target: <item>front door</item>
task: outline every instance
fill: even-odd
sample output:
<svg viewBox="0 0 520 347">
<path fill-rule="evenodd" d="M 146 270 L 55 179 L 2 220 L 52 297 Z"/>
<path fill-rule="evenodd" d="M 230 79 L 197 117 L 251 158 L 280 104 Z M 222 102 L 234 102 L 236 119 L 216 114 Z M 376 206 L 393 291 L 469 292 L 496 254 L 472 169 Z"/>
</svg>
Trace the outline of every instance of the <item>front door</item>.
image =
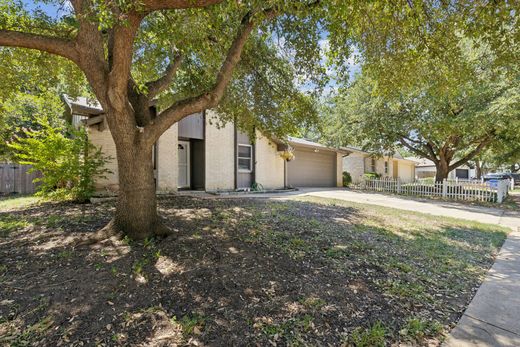
<svg viewBox="0 0 520 347">
<path fill-rule="evenodd" d="M 395 161 L 394 159 L 393 164 L 393 177 L 394 179 L 398 178 L 398 161 Z"/>
<path fill-rule="evenodd" d="M 178 188 L 190 188 L 190 143 L 187 141 L 179 141 L 178 144 Z"/>
</svg>

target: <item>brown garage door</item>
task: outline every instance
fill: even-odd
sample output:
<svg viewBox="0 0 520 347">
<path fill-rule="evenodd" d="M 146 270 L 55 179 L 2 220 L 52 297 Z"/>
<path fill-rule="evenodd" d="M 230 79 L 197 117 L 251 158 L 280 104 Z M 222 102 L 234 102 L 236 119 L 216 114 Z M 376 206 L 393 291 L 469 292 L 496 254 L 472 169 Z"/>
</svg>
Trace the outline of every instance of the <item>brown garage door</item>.
<svg viewBox="0 0 520 347">
<path fill-rule="evenodd" d="M 288 180 L 288 184 L 293 187 L 331 187 L 336 186 L 336 152 L 325 151 L 321 150 L 317 152 L 313 150 L 303 149 L 294 149 L 295 159 L 289 162 L 287 168 Z"/>
</svg>

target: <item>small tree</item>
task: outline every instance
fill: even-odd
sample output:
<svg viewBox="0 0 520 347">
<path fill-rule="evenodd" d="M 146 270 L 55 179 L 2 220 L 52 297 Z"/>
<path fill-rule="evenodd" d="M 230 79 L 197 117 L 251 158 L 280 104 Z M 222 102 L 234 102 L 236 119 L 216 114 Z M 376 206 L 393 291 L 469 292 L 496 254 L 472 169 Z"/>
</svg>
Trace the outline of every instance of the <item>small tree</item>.
<svg viewBox="0 0 520 347">
<path fill-rule="evenodd" d="M 24 130 L 40 130 L 41 126 L 38 121 L 38 118 L 45 117 L 48 123 L 53 126 L 60 127 L 64 125 L 64 121 L 61 115 L 63 111 L 63 104 L 60 100 L 56 91 L 48 91 L 36 93 L 22 92 L 15 92 L 10 95 L 0 103 L 0 160 L 13 160 L 13 155 L 12 150 L 7 144 L 12 141 L 17 136 L 24 136 Z"/>
<path fill-rule="evenodd" d="M 32 165 L 32 171 L 38 171 L 42 173 L 42 177 L 34 180 L 41 183 L 38 188 L 38 195 L 53 198 L 69 198 L 81 202 L 88 200 L 94 191 L 94 178 L 101 176 L 108 171 L 104 168 L 107 158 L 102 155 L 101 151 L 93 146 L 88 140 L 84 129 L 77 130 L 67 127 L 55 126 L 50 123 L 47 117 L 36 119 L 41 130 L 25 130 L 22 136 L 17 136 L 14 141 L 8 145 L 14 152 L 15 159 L 22 164 Z"/>
</svg>

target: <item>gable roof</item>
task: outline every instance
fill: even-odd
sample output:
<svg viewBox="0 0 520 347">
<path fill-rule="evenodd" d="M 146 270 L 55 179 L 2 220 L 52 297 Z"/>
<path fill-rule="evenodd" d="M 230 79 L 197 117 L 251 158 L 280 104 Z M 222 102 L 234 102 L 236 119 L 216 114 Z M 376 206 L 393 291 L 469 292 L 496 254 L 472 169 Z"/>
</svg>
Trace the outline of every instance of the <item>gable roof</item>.
<svg viewBox="0 0 520 347">
<path fill-rule="evenodd" d="M 69 108 L 72 114 L 75 114 L 90 117 L 99 115 L 104 113 L 103 109 L 97 100 L 85 97 L 79 97 L 73 98 L 65 94 L 62 97 L 62 98 Z"/>
<path fill-rule="evenodd" d="M 419 167 L 431 167 L 431 166 L 435 167 L 435 163 L 432 160 L 424 158 L 414 157 L 410 156 L 412 157 L 406 157 L 407 160 L 410 160 L 416 162 L 416 166 Z"/>
<path fill-rule="evenodd" d="M 374 155 L 375 154 L 364 150 L 359 147 L 353 146 L 345 146 L 341 148 L 343 148 L 351 152 L 358 153 L 368 156 Z M 405 161 L 409 161 L 416 162 L 414 161 L 404 157 L 399 153 L 397 152 L 392 155 L 384 155 L 385 157 L 389 157 L 395 159 Z"/>
<path fill-rule="evenodd" d="M 93 117 L 105 114 L 101 106 L 97 100 L 83 97 L 72 98 L 65 94 L 61 97 L 69 108 L 72 114 L 76 114 L 82 116 Z M 336 152 L 344 154 L 348 154 L 352 152 L 344 148 L 336 148 L 328 146 L 315 142 L 306 139 L 288 136 L 287 140 L 290 145 L 315 149 L 322 149 Z M 283 142 L 278 140 L 273 139 L 274 142 L 283 146 Z"/>
</svg>

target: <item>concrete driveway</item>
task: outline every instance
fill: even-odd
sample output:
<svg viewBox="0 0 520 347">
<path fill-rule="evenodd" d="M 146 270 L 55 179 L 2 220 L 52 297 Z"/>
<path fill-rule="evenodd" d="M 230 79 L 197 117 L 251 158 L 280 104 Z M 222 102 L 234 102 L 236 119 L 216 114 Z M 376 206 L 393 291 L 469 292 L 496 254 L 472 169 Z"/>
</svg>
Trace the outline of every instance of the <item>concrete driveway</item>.
<svg viewBox="0 0 520 347">
<path fill-rule="evenodd" d="M 428 199 L 423 199 L 404 197 L 393 195 L 358 191 L 342 188 L 301 188 L 299 191 L 289 194 L 295 196 L 316 196 L 326 198 L 330 198 L 354 202 L 388 207 L 424 213 L 439 216 L 443 216 L 476 221 L 484 223 L 495 224 L 509 227 L 515 230 L 520 226 L 520 212 L 509 211 L 496 207 L 485 207 L 453 202 L 439 201 Z M 278 198 L 286 198 L 287 194 L 284 194 Z"/>
<path fill-rule="evenodd" d="M 520 224 L 520 211 L 512 211 L 503 209 L 498 206 L 494 207 L 486 207 L 459 202 L 452 202 L 418 198 L 403 197 L 395 195 L 357 191 L 345 188 L 299 188 L 298 190 L 289 192 L 267 193 L 235 193 L 227 195 L 221 195 L 217 198 L 266 198 L 285 200 L 300 196 L 312 196 L 349 201 L 357 203 L 376 205 L 399 209 L 424 213 L 433 215 L 457 218 L 485 223 L 501 225 L 508 227 L 516 231 Z M 217 196 L 208 194 L 203 192 L 194 192 L 191 191 L 179 193 L 182 195 L 202 196 L 216 198 Z"/>
</svg>

